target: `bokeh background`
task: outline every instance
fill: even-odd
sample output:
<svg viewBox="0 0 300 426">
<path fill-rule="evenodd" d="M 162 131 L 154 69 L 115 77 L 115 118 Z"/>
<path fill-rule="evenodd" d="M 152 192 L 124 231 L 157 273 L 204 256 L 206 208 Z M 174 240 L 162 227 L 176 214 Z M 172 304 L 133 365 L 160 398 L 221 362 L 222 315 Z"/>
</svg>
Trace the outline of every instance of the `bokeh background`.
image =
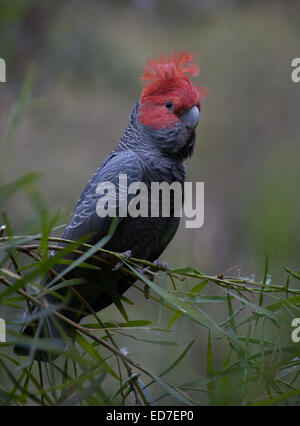
<svg viewBox="0 0 300 426">
<path fill-rule="evenodd" d="M 35 69 L 31 101 L 10 143 L 2 149 L 0 154 L 5 165 L 2 178 L 5 184 L 30 171 L 41 171 L 39 189 L 50 209 L 61 209 L 60 223 L 66 223 L 80 193 L 94 171 L 115 146 L 127 124 L 128 115 L 141 90 L 140 78 L 146 60 L 163 52 L 186 49 L 196 52 L 196 62 L 200 64 L 201 84 L 210 90 L 203 107 L 194 156 L 187 162 L 188 180 L 205 182 L 205 223 L 201 229 L 191 230 L 182 226 L 162 258 L 172 266 L 193 265 L 208 274 L 217 274 L 237 265 L 230 274 L 256 275 L 258 280 L 262 279 L 265 255 L 269 254 L 272 279 L 279 284 L 284 276 L 284 266 L 299 270 L 300 233 L 299 226 L 300 203 L 299 190 L 300 85 L 291 81 L 291 60 L 300 56 L 300 6 L 298 1 L 179 0 L 49 1 L 20 0 L 16 2 L 1 0 L 0 5 L 0 54 L 7 62 L 7 82 L 0 84 L 0 133 L 4 135 L 10 110 L 16 99 L 28 69 Z M 37 211 L 21 192 L 0 208 L 0 213 L 6 211 L 16 234 L 33 231 Z M 205 364 L 202 354 L 205 349 L 198 331 L 196 336 L 192 324 L 182 321 L 171 337 L 185 345 L 195 336 L 197 342 L 188 367 L 190 376 L 201 375 Z M 145 346 L 125 339 L 123 345 L 132 348 L 135 357 L 149 365 L 164 365 L 174 348 Z M 138 319 L 141 313 L 154 321 L 157 313 L 132 289 L 126 294 L 138 304 L 129 310 L 132 319 Z M 104 317 L 120 316 L 112 306 L 103 313 Z"/>
</svg>

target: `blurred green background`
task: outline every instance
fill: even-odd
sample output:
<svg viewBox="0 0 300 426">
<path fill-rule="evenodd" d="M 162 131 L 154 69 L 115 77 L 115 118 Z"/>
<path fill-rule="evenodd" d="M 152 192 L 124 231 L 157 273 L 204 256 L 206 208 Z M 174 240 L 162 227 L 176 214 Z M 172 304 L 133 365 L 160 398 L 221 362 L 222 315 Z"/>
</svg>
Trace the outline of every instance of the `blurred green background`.
<svg viewBox="0 0 300 426">
<path fill-rule="evenodd" d="M 200 64 L 200 83 L 209 89 L 209 95 L 203 105 L 194 155 L 187 163 L 188 180 L 205 182 L 205 224 L 200 230 L 185 229 L 184 222 L 162 258 L 172 266 L 193 265 L 208 274 L 217 274 L 237 265 L 242 276 L 256 275 L 262 280 L 265 254 L 270 255 L 270 272 L 278 283 L 284 276 L 284 265 L 298 271 L 300 243 L 299 220 L 300 207 L 299 186 L 300 86 L 291 81 L 291 60 L 300 56 L 300 3 L 295 1 L 174 0 L 50 1 L 0 1 L 0 56 L 7 62 L 7 83 L 0 84 L 0 133 L 4 134 L 10 110 L 15 101 L 29 66 L 33 64 L 35 72 L 31 101 L 21 122 L 8 146 L 2 147 L 0 154 L 4 161 L 3 182 L 8 182 L 29 171 L 41 171 L 39 187 L 48 206 L 62 211 L 60 223 L 66 223 L 77 199 L 91 175 L 117 143 L 127 124 L 128 115 L 141 90 L 140 78 L 146 59 L 162 52 L 187 49 L 196 53 L 196 62 Z M 33 232 L 36 211 L 22 193 L 0 207 L 0 213 L 6 211 L 16 234 Z M 152 346 L 147 353 L 142 345 L 135 345 L 135 356 L 149 364 L 158 362 L 163 364 L 166 348 L 157 347 L 154 358 Z M 138 304 L 129 310 L 134 320 L 142 312 L 151 319 L 157 313 L 132 289 L 126 294 Z M 203 369 L 201 338 L 199 334 L 190 367 L 192 374 L 200 374 Z M 177 329 L 175 338 L 185 345 L 194 337 L 192 324 L 183 322 Z M 102 314 L 108 317 L 120 315 L 112 306 Z M 231 274 L 239 274 L 236 268 Z M 132 344 L 124 341 L 126 347 Z"/>
</svg>

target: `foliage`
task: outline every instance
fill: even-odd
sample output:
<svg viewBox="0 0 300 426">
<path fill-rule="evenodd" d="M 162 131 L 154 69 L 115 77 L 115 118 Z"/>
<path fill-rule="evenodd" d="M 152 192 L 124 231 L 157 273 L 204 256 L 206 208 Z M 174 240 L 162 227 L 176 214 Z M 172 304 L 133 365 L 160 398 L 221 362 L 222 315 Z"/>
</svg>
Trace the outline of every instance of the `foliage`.
<svg viewBox="0 0 300 426">
<path fill-rule="evenodd" d="M 19 191 L 24 192 L 36 208 L 36 226 L 40 230 L 34 235 L 15 235 L 8 213 L 2 216 L 4 227 L 0 232 L 0 317 L 9 312 L 8 330 L 8 342 L 0 344 L 0 405 L 112 405 L 133 403 L 140 404 L 163 404 L 166 397 L 174 403 L 184 405 L 257 405 L 298 404 L 300 391 L 299 380 L 300 345 L 291 341 L 291 320 L 299 316 L 300 304 L 299 273 L 287 269 L 286 282 L 277 284 L 270 279 L 268 257 L 266 257 L 264 275 L 261 281 L 251 277 L 231 276 L 225 273 L 213 276 L 203 273 L 195 267 L 175 268 L 167 271 L 156 268 L 156 272 L 142 271 L 134 266 L 155 268 L 155 264 L 139 259 L 127 259 L 120 254 L 114 253 L 139 280 L 134 286 L 137 293 L 145 294 L 144 304 L 159 305 L 159 314 L 154 324 L 145 317 L 131 320 L 126 307 L 134 303 L 124 295 L 116 305 L 124 319 L 103 321 L 100 314 L 91 311 L 91 323 L 71 324 L 76 330 L 76 338 L 55 362 L 45 364 L 14 356 L 11 348 L 16 342 L 29 341 L 36 348 L 49 349 L 41 339 L 26 338 L 17 333 L 17 324 L 20 320 L 20 310 L 29 302 L 42 307 L 41 296 L 45 290 L 40 284 L 47 271 L 68 253 L 75 252 L 81 256 L 69 266 L 52 288 L 46 291 L 54 293 L 62 286 L 70 286 L 76 291 L 76 281 L 63 279 L 66 271 L 78 267 L 89 267 L 86 261 L 90 255 L 101 265 L 104 240 L 93 247 L 79 242 L 67 241 L 63 250 L 55 245 L 60 239 L 51 236 L 58 228 L 59 214 L 47 208 L 36 186 L 37 175 L 30 173 L 0 186 L 0 199 L 1 207 Z M 206 372 L 198 377 L 181 377 L 181 366 L 187 362 L 196 343 L 194 339 L 185 347 L 181 347 L 164 337 L 184 320 L 199 331 L 201 337 L 206 329 L 207 341 L 201 340 L 201 345 L 206 347 Z M 147 351 L 146 344 L 152 345 L 154 354 L 156 345 L 173 346 L 168 367 L 155 372 L 118 345 L 119 336 L 140 341 Z M 9 143 L 21 115 L 29 100 L 29 84 L 33 75 L 29 73 L 19 99 L 12 112 L 5 137 L 5 144 Z M 219 305 L 226 306 L 227 313 L 220 322 L 218 315 Z M 168 379 L 170 371 L 176 372 L 176 384 Z M 48 250 L 54 250 L 55 254 L 50 260 Z M 68 322 L 58 311 L 53 314 Z M 221 366 L 217 356 L 221 350 Z M 213 285 L 219 292 L 211 293 Z M 158 332 L 162 337 L 157 340 Z"/>
<path fill-rule="evenodd" d="M 139 265 L 156 267 L 146 261 L 131 258 L 127 261 L 124 256 L 116 253 L 116 257 L 123 261 L 140 280 L 135 286 L 137 291 L 146 293 L 145 303 L 160 304 L 161 312 L 168 310 L 173 312 L 168 324 L 162 324 L 161 314 L 156 325 L 143 318 L 131 321 L 128 317 L 124 304 L 133 302 L 124 297 L 120 300 L 118 307 L 124 318 L 124 322 L 102 322 L 101 315 L 90 310 L 94 323 L 84 325 L 73 323 L 76 333 L 76 342 L 60 355 L 63 360 L 62 368 L 54 361 L 48 365 L 39 363 L 38 369 L 30 359 L 26 360 L 11 355 L 12 351 L 0 353 L 1 370 L 7 375 L 9 385 L 1 388 L 0 399 L 3 404 L 73 405 L 80 403 L 92 405 L 123 404 L 133 391 L 139 404 L 160 403 L 166 395 L 171 395 L 179 404 L 194 405 L 200 404 L 203 399 L 196 396 L 206 392 L 209 404 L 247 404 L 262 405 L 275 404 L 290 400 L 299 394 L 299 344 L 288 341 L 292 318 L 299 316 L 300 290 L 292 286 L 292 280 L 299 280 L 300 276 L 289 271 L 286 283 L 279 285 L 269 282 L 267 261 L 263 280 L 259 283 L 247 278 L 234 278 L 223 276 L 209 276 L 192 267 L 154 272 L 156 283 L 149 279 L 149 270 L 146 275 L 133 267 Z M 46 255 L 48 250 L 55 249 L 58 239 L 49 236 L 50 225 L 45 222 L 42 233 L 32 236 L 12 236 L 7 222 L 8 236 L 2 236 L 0 240 L 1 259 L 0 282 L 3 286 L 0 296 L 0 305 L 18 309 L 24 300 L 42 306 L 41 296 L 45 290 L 38 283 L 50 267 L 68 252 L 82 253 L 80 257 L 68 266 L 69 271 L 76 266 L 87 267 L 86 258 L 92 256 L 99 261 L 99 268 L 103 259 L 98 255 L 103 249 L 82 244 L 75 248 L 73 242 L 68 242 L 67 248 L 57 251 L 51 261 Z M 166 333 L 179 322 L 183 316 L 200 328 L 204 326 L 208 330 L 207 351 L 207 375 L 175 384 L 169 383 L 167 374 L 173 369 L 179 369 L 188 356 L 193 341 L 185 348 L 176 349 L 167 369 L 159 372 L 152 371 L 139 360 L 135 360 L 118 347 L 117 339 L 120 334 L 133 334 L 137 329 L 145 331 L 144 341 L 151 341 L 151 330 Z M 216 311 L 219 303 L 226 303 L 229 316 L 220 324 L 201 307 L 213 303 Z M 217 370 L 214 366 L 214 356 L 215 344 L 220 338 L 223 343 L 224 365 Z M 0 346 L 10 348 L 17 342 L 30 340 L 15 333 L 15 324 L 10 330 L 10 340 Z M 65 271 L 60 278 L 60 282 L 47 291 L 54 294 L 62 285 L 76 288 L 75 280 L 64 280 Z M 223 296 L 211 296 L 207 294 L 209 282 L 217 285 L 223 292 Z M 182 282 L 188 277 L 195 281 L 188 291 L 181 290 Z M 31 338 L 34 347 L 47 349 L 42 339 Z M 113 389 L 108 393 L 104 385 L 107 375 L 114 384 Z M 154 383 L 159 385 L 159 391 L 150 392 Z M 173 344 L 163 339 L 152 344 Z M 89 251 L 81 250 L 84 245 Z M 56 316 L 64 317 L 57 311 Z"/>
</svg>

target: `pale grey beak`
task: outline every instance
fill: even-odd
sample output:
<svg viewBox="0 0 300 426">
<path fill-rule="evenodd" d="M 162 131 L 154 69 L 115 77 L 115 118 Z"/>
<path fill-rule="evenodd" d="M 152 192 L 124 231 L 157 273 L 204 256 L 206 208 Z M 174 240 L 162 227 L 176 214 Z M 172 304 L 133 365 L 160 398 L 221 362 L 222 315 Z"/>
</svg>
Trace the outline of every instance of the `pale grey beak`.
<svg viewBox="0 0 300 426">
<path fill-rule="evenodd" d="M 198 125 L 200 114 L 199 110 L 197 106 L 194 106 L 187 111 L 183 113 L 180 117 L 181 120 L 189 130 L 194 130 L 197 125 Z"/>
</svg>

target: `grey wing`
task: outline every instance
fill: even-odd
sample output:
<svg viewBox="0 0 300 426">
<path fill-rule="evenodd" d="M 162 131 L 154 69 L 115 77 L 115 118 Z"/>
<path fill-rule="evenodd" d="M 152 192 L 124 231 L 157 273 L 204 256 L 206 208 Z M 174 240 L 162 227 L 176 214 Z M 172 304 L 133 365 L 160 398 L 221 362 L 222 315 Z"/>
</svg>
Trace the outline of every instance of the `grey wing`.
<svg viewBox="0 0 300 426">
<path fill-rule="evenodd" d="M 98 201 L 101 197 L 97 191 L 97 186 L 104 182 L 110 182 L 115 185 L 117 191 L 116 204 L 118 208 L 119 198 L 118 194 L 119 184 L 119 174 L 127 174 L 127 187 L 133 182 L 142 181 L 143 169 L 141 161 L 137 155 L 132 151 L 121 151 L 123 152 L 114 153 L 109 156 L 97 170 L 88 183 L 77 202 L 70 222 L 64 232 L 62 237 L 66 239 L 76 240 L 81 237 L 86 235 L 90 235 L 89 242 L 93 243 L 99 240 L 106 235 L 109 229 L 112 219 L 111 217 L 99 217 L 96 210 Z"/>
</svg>

